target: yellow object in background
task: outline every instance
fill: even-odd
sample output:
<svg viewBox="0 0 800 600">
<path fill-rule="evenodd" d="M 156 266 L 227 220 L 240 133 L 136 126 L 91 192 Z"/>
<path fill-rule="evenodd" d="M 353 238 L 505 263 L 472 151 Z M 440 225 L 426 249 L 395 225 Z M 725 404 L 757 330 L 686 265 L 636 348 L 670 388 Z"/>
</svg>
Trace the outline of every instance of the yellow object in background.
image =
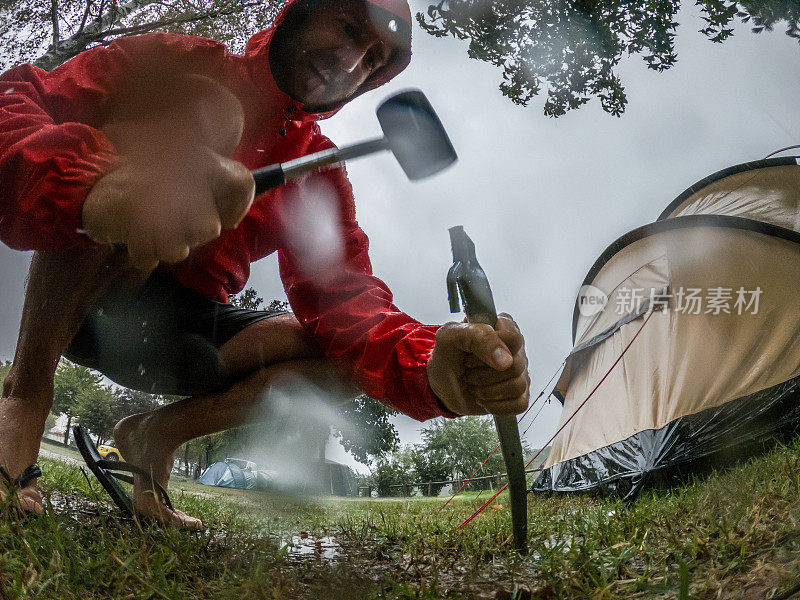
<svg viewBox="0 0 800 600">
<path fill-rule="evenodd" d="M 108 460 L 115 461 L 120 461 L 125 462 L 125 460 L 122 456 L 118 449 L 112 446 L 106 445 L 99 445 L 98 448 L 98 453 L 104 458 Z"/>
</svg>

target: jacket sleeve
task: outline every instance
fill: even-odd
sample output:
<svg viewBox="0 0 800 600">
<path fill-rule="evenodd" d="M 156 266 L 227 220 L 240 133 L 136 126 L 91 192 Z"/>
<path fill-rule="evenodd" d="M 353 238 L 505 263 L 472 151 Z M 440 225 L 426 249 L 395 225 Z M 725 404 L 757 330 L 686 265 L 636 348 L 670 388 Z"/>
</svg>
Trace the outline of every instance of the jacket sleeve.
<svg viewBox="0 0 800 600">
<path fill-rule="evenodd" d="M 338 195 L 341 223 L 341 260 L 316 271 L 304 264 L 300 250 L 293 250 L 291 241 L 279 251 L 280 273 L 291 305 L 298 319 L 319 344 L 328 357 L 344 358 L 351 366 L 358 386 L 369 396 L 421 421 L 439 416 L 457 417 L 443 407 L 430 388 L 427 377 L 427 363 L 432 351 L 438 326 L 424 325 L 399 310 L 393 303 L 391 292 L 383 282 L 373 275 L 368 255 L 368 238 L 356 222 L 351 187 L 342 167 L 324 172 L 324 176 Z M 297 194 L 287 193 L 287 202 L 298 201 Z"/>
<path fill-rule="evenodd" d="M 90 124 L 96 119 L 95 108 L 110 92 L 100 63 L 107 59 L 97 56 L 98 52 L 90 50 L 49 73 L 27 64 L 0 75 L 0 214 L 0 239 L 12 248 L 23 250 L 51 250 L 94 245 L 92 241 L 80 232 L 82 202 L 95 182 L 114 167 L 116 156 L 115 149 L 103 134 Z"/>
<path fill-rule="evenodd" d="M 23 250 L 51 250 L 94 246 L 93 242 L 81 232 L 81 213 L 84 200 L 95 182 L 114 168 L 118 160 L 115 148 L 100 130 L 110 101 L 121 91 L 134 70 L 141 71 L 149 65 L 174 62 L 186 54 L 188 63 L 203 57 L 210 58 L 209 52 L 222 52 L 222 45 L 209 40 L 190 45 L 187 37 L 168 34 L 150 34 L 119 39 L 107 47 L 95 47 L 80 54 L 48 73 L 27 63 L 0 74 L 0 220 L 0 239 L 12 248 Z"/>
</svg>

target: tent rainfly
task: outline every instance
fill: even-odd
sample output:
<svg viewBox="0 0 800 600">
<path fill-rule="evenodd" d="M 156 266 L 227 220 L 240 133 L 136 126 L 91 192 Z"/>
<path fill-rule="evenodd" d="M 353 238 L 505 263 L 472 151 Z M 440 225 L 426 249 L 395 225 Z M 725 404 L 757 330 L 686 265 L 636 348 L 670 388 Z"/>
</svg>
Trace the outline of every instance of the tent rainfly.
<svg viewBox="0 0 800 600">
<path fill-rule="evenodd" d="M 629 232 L 612 244 L 592 266 L 576 302 L 573 321 L 573 348 L 554 392 L 563 404 L 561 426 L 573 417 L 554 440 L 551 452 L 531 490 L 539 492 L 565 492 L 595 490 L 632 499 L 648 484 L 670 484 L 713 466 L 723 466 L 798 432 L 800 423 L 800 157 L 781 157 L 748 163 L 725 169 L 693 185 L 668 206 L 656 222 Z M 575 412 L 605 375 L 609 374 L 583 408 Z M 637 333 L 639 334 L 618 364 L 611 368 Z"/>
</svg>

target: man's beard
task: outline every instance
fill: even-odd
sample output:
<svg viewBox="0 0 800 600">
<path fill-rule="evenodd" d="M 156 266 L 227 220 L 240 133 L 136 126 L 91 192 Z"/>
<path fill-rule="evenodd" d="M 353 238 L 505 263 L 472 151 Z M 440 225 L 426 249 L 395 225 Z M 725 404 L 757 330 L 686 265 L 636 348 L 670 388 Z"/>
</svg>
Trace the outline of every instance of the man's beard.
<svg viewBox="0 0 800 600">
<path fill-rule="evenodd" d="M 339 108 L 348 102 L 357 93 L 358 87 L 354 88 L 347 82 L 347 73 L 341 70 L 336 61 L 329 52 L 320 51 L 312 53 L 302 52 L 301 69 L 307 85 L 310 76 L 319 81 L 322 99 L 316 100 L 310 99 L 304 108 L 310 112 L 327 112 Z M 308 90 L 309 95 L 314 90 Z"/>
<path fill-rule="evenodd" d="M 349 93 L 345 85 L 337 84 L 342 75 L 336 75 L 340 70 L 331 55 L 321 50 L 310 52 L 303 50 L 304 43 L 296 33 L 302 29 L 297 23 L 284 21 L 278 28 L 270 44 L 269 59 L 270 68 L 279 89 L 296 101 L 301 103 L 305 111 L 311 113 L 324 113 L 337 110 L 357 95 L 359 88 Z M 312 64 L 326 80 L 324 93 L 325 97 L 319 101 L 306 102 L 304 98 L 298 97 L 309 91 L 305 89 Z M 307 81 L 297 81 L 295 69 L 304 73 Z"/>
</svg>

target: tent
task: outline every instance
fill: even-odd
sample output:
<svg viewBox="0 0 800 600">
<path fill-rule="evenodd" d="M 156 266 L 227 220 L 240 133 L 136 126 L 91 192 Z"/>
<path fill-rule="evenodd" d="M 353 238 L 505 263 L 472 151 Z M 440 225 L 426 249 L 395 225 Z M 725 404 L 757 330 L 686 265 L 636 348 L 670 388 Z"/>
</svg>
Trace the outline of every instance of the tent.
<svg viewBox="0 0 800 600">
<path fill-rule="evenodd" d="M 251 489 L 262 490 L 271 487 L 272 478 L 269 473 L 257 470 L 254 462 L 228 458 L 224 461 L 211 464 L 198 479 L 198 483 L 204 485 L 237 489 Z"/>
<path fill-rule="evenodd" d="M 632 231 L 613 242 L 589 271 L 575 305 L 573 324 L 573 347 L 554 392 L 562 403 L 561 430 L 532 489 L 541 493 L 595 490 L 632 499 L 649 483 L 675 483 L 687 475 L 749 456 L 777 440 L 788 438 L 800 429 L 800 188 L 800 157 L 780 157 L 733 166 L 699 181 L 674 200 L 655 222 Z"/>
<path fill-rule="evenodd" d="M 348 466 L 325 458 L 324 464 L 320 464 L 321 470 L 319 482 L 320 484 L 319 491 L 324 494 L 329 494 L 335 496 L 357 496 L 358 482 L 356 477 Z"/>
</svg>

